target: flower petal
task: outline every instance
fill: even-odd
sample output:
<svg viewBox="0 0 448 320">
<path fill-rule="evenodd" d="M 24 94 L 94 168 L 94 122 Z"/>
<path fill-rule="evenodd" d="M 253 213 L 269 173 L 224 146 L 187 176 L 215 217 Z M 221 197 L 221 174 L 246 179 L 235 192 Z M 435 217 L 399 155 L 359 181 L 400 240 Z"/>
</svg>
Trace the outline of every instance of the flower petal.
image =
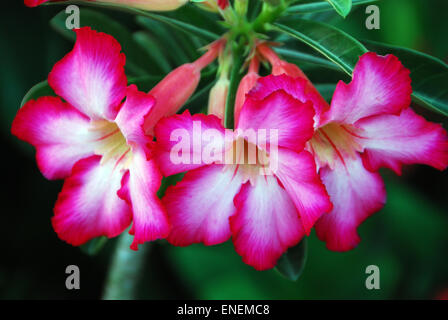
<svg viewBox="0 0 448 320">
<path fill-rule="evenodd" d="M 243 257 L 243 261 L 258 270 L 266 270 L 274 267 L 279 257 L 289 248 L 299 243 L 304 235 L 304 231 L 297 211 L 290 197 L 273 176 L 266 176 L 257 180 L 253 187 L 249 182 L 244 184 L 241 190 L 235 198 L 235 205 L 238 211 L 230 219 L 230 223 L 234 245 L 237 252 Z"/>
<path fill-rule="evenodd" d="M 123 104 L 115 120 L 121 132 L 126 139 L 128 145 L 137 144 L 146 146 L 148 142 L 152 140 L 150 137 L 146 136 L 143 126 L 144 125 L 145 117 L 152 109 L 155 103 L 155 99 L 150 95 L 146 93 L 138 91 L 137 87 L 134 84 L 128 87 L 126 94 L 126 100 Z"/>
<path fill-rule="evenodd" d="M 118 195 L 130 205 L 132 209 L 133 224 L 130 233 L 134 235 L 134 240 L 130 249 L 138 250 L 138 245 L 146 242 L 164 238 L 168 236 L 170 228 L 166 212 L 157 194 L 161 184 L 162 177 L 156 165 L 154 160 L 147 160 L 147 154 L 142 147 L 132 148 L 132 160 L 128 172 L 124 175 Z"/>
<path fill-rule="evenodd" d="M 325 116 L 327 122 L 334 121 L 343 123 L 352 124 L 363 118 L 375 115 L 384 114 L 397 114 L 410 105 L 412 89 L 411 86 L 410 71 L 403 66 L 396 56 L 392 55 L 380 56 L 372 52 L 368 52 L 361 57 L 354 70 L 352 82 L 348 85 L 340 81 L 337 86 L 333 97 L 330 110 Z"/>
<path fill-rule="evenodd" d="M 60 238 L 68 243 L 76 246 L 81 245 L 94 238 L 101 236 L 114 237 L 120 234 L 128 227 L 131 222 L 131 216 L 129 208 L 127 204 L 117 196 L 117 192 L 120 188 L 120 184 L 123 173 L 116 167 L 112 160 L 100 165 L 101 156 L 91 156 L 76 163 L 73 169 L 72 175 L 66 179 L 62 190 L 59 196 L 54 209 L 55 214 L 52 220 L 53 227 Z"/>
<path fill-rule="evenodd" d="M 383 115 L 362 120 L 357 123 L 357 127 L 364 129 L 362 143 L 366 149 L 363 155 L 363 160 L 366 167 L 371 171 L 375 171 L 382 167 L 388 167 L 394 170 L 397 174 L 401 174 L 401 168 L 403 164 L 426 164 L 434 167 L 440 170 L 446 169 L 448 165 L 448 137 L 446 132 L 441 125 L 426 121 L 424 118 L 415 114 L 410 108 L 406 108 L 399 116 L 393 115 Z"/>
<path fill-rule="evenodd" d="M 48 0 L 24 0 L 25 5 L 29 7 L 36 7 L 43 3 L 50 1 Z"/>
<path fill-rule="evenodd" d="M 165 205 L 172 224 L 172 232 L 167 240 L 174 245 L 183 246 L 201 242 L 207 245 L 214 245 L 227 241 L 231 235 L 229 224 L 229 217 L 236 212 L 233 202 L 235 196 L 241 187 L 242 181 L 238 174 L 234 176 L 234 171 L 229 167 L 225 170 L 223 165 L 210 165 L 187 172 L 183 180 L 173 187 L 169 187 L 163 199 L 164 206 Z"/>
<path fill-rule="evenodd" d="M 187 109 L 183 114 L 174 116 L 160 120 L 155 129 L 155 134 L 157 141 L 155 149 L 155 155 L 162 173 L 167 176 L 194 169 L 212 163 L 209 159 L 203 159 L 202 155 L 206 154 L 204 150 L 213 151 L 209 154 L 221 154 L 223 159 L 226 144 L 225 139 L 225 130 L 222 125 L 220 119 L 212 115 L 207 116 L 202 114 L 191 115 Z"/>
<path fill-rule="evenodd" d="M 58 95 L 82 112 L 95 120 L 104 119 L 113 120 L 117 113 L 119 106 L 125 95 L 126 90 L 127 80 L 124 72 L 125 56 L 121 53 L 121 46 L 112 36 L 92 30 L 88 27 L 84 27 L 76 30 L 77 38 L 74 49 L 55 65 L 49 76 L 48 80 L 50 85 Z"/>
<path fill-rule="evenodd" d="M 89 130 L 89 119 L 74 108 L 60 99 L 55 97 L 42 97 L 35 101 L 30 101 L 19 110 L 12 124 L 12 133 L 20 139 L 32 144 L 37 149 L 36 158 L 40 170 L 47 179 L 60 179 L 65 178 L 70 175 L 73 165 L 79 160 L 94 154 L 95 145 L 92 141 L 96 139 Z"/>
<path fill-rule="evenodd" d="M 296 99 L 304 103 L 307 101 L 311 101 L 316 114 L 315 115 L 315 125 L 318 126 L 320 117 L 323 112 L 328 110 L 330 107 L 325 100 L 317 90 L 307 79 L 298 77 L 294 78 L 285 74 L 281 75 L 272 75 L 260 78 L 258 81 L 256 86 L 250 91 L 249 96 L 255 99 L 260 100 L 264 99 L 269 95 L 275 91 L 282 90 L 291 95 Z"/>
<path fill-rule="evenodd" d="M 333 171 L 327 167 L 321 169 L 320 174 L 323 181 L 334 204 L 333 210 L 320 218 L 316 225 L 317 236 L 323 241 L 327 242 L 327 248 L 334 251 L 346 251 L 354 248 L 359 243 L 360 239 L 357 233 L 357 227 L 368 217 L 382 208 L 386 199 L 386 194 L 384 184 L 381 177 L 377 172 L 373 173 L 366 170 L 363 165 L 361 160 L 358 156 L 356 159 L 345 159 L 345 166 L 341 161 L 337 161 L 337 165 Z"/>
<path fill-rule="evenodd" d="M 269 95 L 262 100 L 256 100 L 248 96 L 241 110 L 238 123 L 238 129 L 246 130 L 251 129 L 258 133 L 260 129 L 266 129 L 266 143 L 270 144 L 271 130 L 277 130 L 278 136 L 278 146 L 297 151 L 303 150 L 306 142 L 312 137 L 314 132 L 313 127 L 314 123 L 313 121 L 314 111 L 310 101 L 304 104 L 282 90 L 278 90 Z M 264 143 L 264 141 L 256 141 L 259 143 Z"/>
<path fill-rule="evenodd" d="M 298 210 L 305 232 L 309 234 L 316 221 L 325 213 L 330 211 L 333 207 L 328 194 L 317 173 L 313 156 L 309 152 L 304 151 L 299 154 L 286 149 L 280 148 L 278 156 L 278 169 L 275 173 L 283 185 Z"/>
</svg>

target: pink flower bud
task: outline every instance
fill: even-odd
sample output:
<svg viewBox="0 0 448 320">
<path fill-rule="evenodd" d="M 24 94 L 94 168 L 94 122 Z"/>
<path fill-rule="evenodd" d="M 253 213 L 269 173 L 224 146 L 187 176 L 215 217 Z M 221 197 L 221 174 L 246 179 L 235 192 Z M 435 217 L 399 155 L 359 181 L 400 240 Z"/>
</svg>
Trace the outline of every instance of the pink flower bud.
<svg viewBox="0 0 448 320">
<path fill-rule="evenodd" d="M 208 107 L 208 113 L 216 116 L 224 121 L 225 115 L 226 105 L 228 93 L 230 82 L 227 77 L 221 77 L 210 91 Z"/>
<path fill-rule="evenodd" d="M 246 94 L 255 86 L 257 82 L 260 77 L 258 73 L 259 65 L 258 58 L 254 57 L 251 62 L 248 73 L 243 77 L 238 88 L 236 96 L 234 112 L 235 126 L 237 126 L 240 112 L 244 104 L 246 98 Z"/>
<path fill-rule="evenodd" d="M 201 69 L 197 68 L 192 62 L 181 66 L 171 72 L 149 92 L 157 101 L 145 120 L 144 127 L 146 133 L 152 135 L 154 126 L 161 118 L 173 115 L 183 106 L 195 91 L 199 83 Z"/>
<path fill-rule="evenodd" d="M 151 11 L 167 11 L 174 10 L 182 6 L 188 2 L 188 0 L 89 0 L 104 3 L 112 3 L 124 6 L 136 8 Z M 45 2 L 52 1 L 50 0 L 25 0 L 25 5 L 29 7 L 35 7 Z"/>
<path fill-rule="evenodd" d="M 297 65 L 287 62 L 279 58 L 277 54 L 265 43 L 258 45 L 258 51 L 262 54 L 265 59 L 267 59 L 272 66 L 272 74 L 275 75 L 287 74 L 288 76 L 295 77 L 299 77 L 307 79 L 309 81 L 307 77 Z"/>
<path fill-rule="evenodd" d="M 229 0 L 218 0 L 217 3 L 218 1 L 218 6 L 223 10 L 227 8 L 229 5 Z"/>
<path fill-rule="evenodd" d="M 147 134 L 152 135 L 154 126 L 161 118 L 173 115 L 179 111 L 195 91 L 199 83 L 201 74 L 201 70 L 215 60 L 225 43 L 225 40 L 218 40 L 210 45 L 208 51 L 201 57 L 193 63 L 184 64 L 171 72 L 149 92 L 157 101 L 145 120 L 144 127 Z"/>
<path fill-rule="evenodd" d="M 217 13 L 219 12 L 218 5 L 216 0 L 206 0 L 204 1 L 194 3 L 197 5 L 201 8 L 205 10 Z"/>
</svg>

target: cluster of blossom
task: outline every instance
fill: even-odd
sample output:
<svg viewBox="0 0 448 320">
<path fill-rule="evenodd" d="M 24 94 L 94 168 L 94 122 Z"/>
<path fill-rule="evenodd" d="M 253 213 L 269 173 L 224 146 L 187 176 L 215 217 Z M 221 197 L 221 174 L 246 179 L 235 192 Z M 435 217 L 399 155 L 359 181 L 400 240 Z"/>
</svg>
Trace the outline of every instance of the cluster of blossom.
<svg viewBox="0 0 448 320">
<path fill-rule="evenodd" d="M 236 250 L 246 263 L 259 270 L 271 269 L 287 249 L 297 244 L 315 228 L 318 237 L 325 242 L 330 250 L 343 251 L 353 249 L 360 240 L 356 229 L 365 219 L 382 208 L 386 199 L 384 184 L 377 170 L 386 166 L 400 175 L 402 165 L 421 163 L 444 171 L 448 165 L 448 137 L 442 126 L 427 121 L 410 109 L 412 91 L 410 73 L 394 55 L 380 56 L 370 51 L 359 58 L 350 83 L 339 82 L 329 105 L 302 71 L 295 65 L 282 60 L 267 42 L 257 42 L 247 72 L 240 82 L 233 111 L 235 127 L 230 137 L 223 125 L 229 81 L 224 75 L 210 92 L 209 115 L 184 113 L 176 114 L 197 89 L 202 69 L 222 55 L 226 44 L 225 38 L 210 44 L 206 53 L 194 62 L 180 66 L 169 74 L 148 93 L 140 92 L 135 85 L 128 86 L 124 69 L 125 57 L 118 42 L 111 36 L 84 27 L 75 31 L 77 38 L 74 49 L 55 65 L 48 78 L 48 82 L 58 97 L 44 97 L 28 102 L 18 113 L 12 125 L 12 134 L 36 147 L 37 165 L 47 179 L 66 179 L 54 209 L 53 226 L 60 239 L 77 246 L 99 236 L 115 237 L 132 225 L 130 232 L 134 236 L 133 249 L 148 241 L 165 238 L 173 245 L 186 246 L 195 243 L 214 245 L 232 239 Z M 188 139 L 188 160 L 207 149 L 222 155 L 231 149 L 239 160 L 235 162 L 211 161 L 173 162 L 171 153 L 179 142 L 173 138 L 173 132 L 180 130 L 194 136 L 194 127 L 198 122 L 202 131 L 213 129 L 213 139 Z M 168 188 L 162 200 L 157 197 L 162 177 L 185 172 L 185 177 L 176 185 Z M 254 142 L 239 134 L 248 130 L 277 130 L 275 141 L 269 135 Z M 271 144 L 275 144 L 276 160 L 274 171 L 264 174 L 265 160 L 271 157 Z M 238 145 L 245 151 L 251 147 L 258 151 L 254 161 L 250 161 L 239 151 L 232 150 Z M 272 74 L 263 78 L 258 74 L 260 61 L 269 62 Z M 177 6 L 186 1 L 145 1 L 145 4 Z M 141 6 L 144 1 L 104 1 L 130 3 Z M 35 5 L 45 1 L 25 1 Z"/>
</svg>

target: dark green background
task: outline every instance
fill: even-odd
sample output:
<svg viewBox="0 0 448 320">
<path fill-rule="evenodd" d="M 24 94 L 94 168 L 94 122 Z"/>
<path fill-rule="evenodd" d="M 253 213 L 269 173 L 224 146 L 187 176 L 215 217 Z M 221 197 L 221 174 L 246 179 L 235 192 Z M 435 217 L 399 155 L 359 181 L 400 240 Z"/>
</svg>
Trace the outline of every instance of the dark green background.
<svg viewBox="0 0 448 320">
<path fill-rule="evenodd" d="M 329 252 L 313 233 L 309 242 L 309 257 L 304 273 L 296 283 L 290 282 L 274 271 L 258 272 L 243 264 L 230 243 L 215 247 L 193 246 L 186 248 L 175 248 L 161 241 L 153 245 L 140 286 L 140 298 L 263 299 L 386 299 L 393 298 L 432 299 L 448 288 L 448 199 L 448 173 L 421 166 L 405 168 L 402 178 L 387 171 L 382 172 L 387 184 L 388 200 L 386 207 L 365 222 L 359 230 L 363 242 L 355 249 L 345 253 Z M 21 0 L 13 0 L 3 7 L 0 14 L 0 101 L 2 178 L 0 232 L 0 299 L 93 299 L 100 298 L 110 256 L 116 241 L 109 241 L 97 256 L 91 257 L 59 240 L 51 227 L 52 208 L 62 183 L 46 181 L 39 172 L 34 161 L 32 148 L 10 135 L 11 122 L 25 93 L 35 84 L 46 78 L 54 63 L 71 49 L 72 44 L 49 26 L 49 20 L 63 9 L 59 6 L 33 9 L 25 8 Z M 381 30 L 369 31 L 364 26 L 366 16 L 363 5 L 344 20 L 335 14 L 331 22 L 360 39 L 369 39 L 413 48 L 448 61 L 448 2 L 444 0 L 386 0 L 379 3 L 381 11 Z M 81 291 L 69 291 L 65 289 L 65 267 L 72 263 L 81 268 Z M 381 289 L 370 291 L 365 288 L 365 268 L 370 264 L 378 265 L 381 271 Z M 126 25 L 132 32 L 140 29 L 129 14 L 101 10 Z M 415 109 L 434 121 L 441 122 L 446 120 L 419 108 Z M 327 83 L 326 79 L 313 76 L 313 81 Z M 205 103 L 206 99 L 202 98 L 197 103 Z"/>
</svg>

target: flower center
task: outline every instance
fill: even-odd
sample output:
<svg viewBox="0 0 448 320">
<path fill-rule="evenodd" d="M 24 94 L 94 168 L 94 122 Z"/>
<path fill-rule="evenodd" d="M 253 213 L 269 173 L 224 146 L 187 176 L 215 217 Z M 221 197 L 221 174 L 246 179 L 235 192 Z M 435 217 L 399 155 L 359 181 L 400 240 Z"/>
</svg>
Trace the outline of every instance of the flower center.
<svg viewBox="0 0 448 320">
<path fill-rule="evenodd" d="M 333 170 L 335 166 L 335 161 L 340 161 L 345 165 L 345 159 L 353 158 L 356 157 L 357 152 L 362 152 L 364 147 L 359 143 L 361 139 L 365 139 L 361 136 L 362 131 L 351 125 L 340 124 L 336 123 L 330 123 L 317 130 L 308 145 L 310 150 L 315 156 L 317 159 L 319 167 L 323 167 L 327 165 Z"/>
<path fill-rule="evenodd" d="M 102 164 L 108 161 L 112 161 L 116 162 L 116 166 L 121 165 L 127 170 L 132 154 L 131 148 L 128 145 L 125 138 L 119 128 L 115 123 L 104 120 L 97 121 L 92 121 L 91 124 L 90 131 L 94 133 L 96 138 L 97 147 L 94 154 L 102 156 L 101 163 Z"/>
<path fill-rule="evenodd" d="M 249 142 L 241 137 L 234 140 L 232 148 L 226 152 L 226 162 L 228 167 L 242 175 L 243 179 L 243 183 L 249 181 L 253 186 L 258 178 L 258 177 L 268 175 L 270 174 L 270 156 L 268 152 L 259 148 L 256 144 Z"/>
</svg>

